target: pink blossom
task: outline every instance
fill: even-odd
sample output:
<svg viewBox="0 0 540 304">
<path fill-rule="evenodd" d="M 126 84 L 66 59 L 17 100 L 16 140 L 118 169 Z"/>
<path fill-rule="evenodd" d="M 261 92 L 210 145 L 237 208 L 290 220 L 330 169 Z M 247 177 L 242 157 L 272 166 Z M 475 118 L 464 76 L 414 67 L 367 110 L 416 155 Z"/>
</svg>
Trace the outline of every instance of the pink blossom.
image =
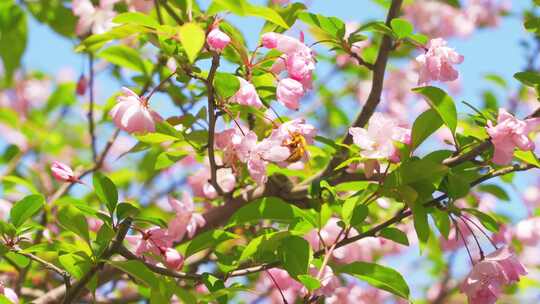
<svg viewBox="0 0 540 304">
<path fill-rule="evenodd" d="M 326 298 L 326 303 L 331 304 L 353 304 L 351 303 L 360 304 L 384 303 L 390 298 L 389 294 L 384 292 L 379 289 L 374 288 L 370 287 L 361 287 L 357 285 L 353 284 L 346 285 L 348 286 L 339 287 L 334 290 L 333 294 Z"/>
<path fill-rule="evenodd" d="M 7 220 L 10 214 L 11 208 L 12 210 L 13 205 L 12 203 L 4 199 L 1 199 L 0 197 L 0 220 L 8 221 Z"/>
<path fill-rule="evenodd" d="M 260 185 L 261 185 L 267 182 L 266 168 L 269 162 L 280 162 L 284 161 L 289 157 L 290 153 L 289 148 L 280 145 L 280 143 L 267 139 L 266 139 L 256 144 L 256 135 L 251 131 L 246 136 L 243 142 L 243 146 L 248 153 L 246 154 L 248 172 L 253 179 Z"/>
<path fill-rule="evenodd" d="M 527 206 L 531 207 L 535 207 L 540 204 L 540 188 L 537 186 L 530 186 L 525 189 L 525 190 L 523 194 L 523 199 Z"/>
<path fill-rule="evenodd" d="M 283 5 L 288 4 L 290 0 L 272 0 L 273 4 L 279 5 Z"/>
<path fill-rule="evenodd" d="M 454 36 L 463 37 L 470 35 L 474 31 L 475 27 L 474 21 L 470 19 L 468 15 L 459 9 L 440 1 L 416 1 L 404 7 L 405 17 L 413 23 L 420 32 L 431 37 L 441 37 L 446 38 Z"/>
<path fill-rule="evenodd" d="M 211 50 L 218 52 L 220 52 L 229 44 L 231 40 L 229 36 L 218 28 L 216 27 L 209 32 L 206 39 L 207 43 Z"/>
<path fill-rule="evenodd" d="M 296 80 L 300 81 L 309 77 L 315 68 L 315 63 L 312 56 L 311 50 L 307 49 L 309 50 L 299 51 L 294 53 L 287 56 L 285 63 L 287 71 L 290 77 Z"/>
<path fill-rule="evenodd" d="M 164 255 L 165 259 L 165 265 L 169 268 L 173 270 L 177 270 L 181 269 L 184 263 L 184 259 L 182 255 L 176 250 L 172 248 L 167 248 L 165 251 Z"/>
<path fill-rule="evenodd" d="M 251 106 L 258 108 L 262 107 L 262 103 L 253 84 L 250 83 L 241 77 L 237 77 L 240 83 L 240 88 L 232 98 L 231 96 L 231 101 L 235 102 L 242 105 Z"/>
<path fill-rule="evenodd" d="M 465 8 L 465 13 L 469 19 L 473 22 L 478 26 L 485 26 L 492 27 L 497 26 L 500 22 L 500 15 L 509 11 L 512 3 L 508 0 L 469 0 L 468 4 Z"/>
<path fill-rule="evenodd" d="M 504 285 L 510 284 L 519 281 L 519 277 L 527 274 L 527 271 L 507 246 L 500 248 L 487 256 L 482 260 L 473 266 L 473 268 L 469 274 L 465 279 L 461 286 L 461 291 L 467 295 L 469 303 L 494 304 L 499 296 Z"/>
<path fill-rule="evenodd" d="M 136 133 L 143 134 L 149 132 L 153 132 L 155 129 L 155 123 L 163 120 L 159 114 L 148 107 L 148 102 L 144 97 L 140 97 L 135 93 L 129 89 L 124 87 L 122 90 L 122 94 L 116 98 L 117 103 L 109 113 L 117 127 L 129 133 Z"/>
<path fill-rule="evenodd" d="M 494 153 L 492 161 L 498 165 L 505 165 L 511 163 L 513 156 L 513 152 L 516 147 L 520 150 L 525 151 L 530 151 L 534 150 L 535 146 L 534 142 L 527 135 L 540 124 L 540 118 L 532 118 L 524 120 L 519 120 L 502 108 L 500 107 L 496 126 L 490 121 L 488 121 L 486 129 L 494 146 Z"/>
<path fill-rule="evenodd" d="M 283 303 L 280 291 L 280 289 L 285 298 L 288 303 L 294 303 L 297 298 L 300 297 L 302 289 L 304 288 L 302 284 L 295 280 L 284 270 L 276 268 L 273 268 L 262 274 L 260 280 L 258 284 L 260 286 L 256 289 L 265 290 L 270 290 L 270 295 L 271 303 Z"/>
<path fill-rule="evenodd" d="M 432 81 L 455 81 L 458 77 L 458 71 L 454 69 L 453 64 L 462 64 L 464 57 L 456 52 L 453 48 L 447 47 L 447 42 L 441 38 L 437 38 L 429 41 L 427 47 L 428 49 L 426 53 L 416 57 L 416 61 L 419 65 L 419 78 L 418 82 L 420 85 L 427 84 Z"/>
<path fill-rule="evenodd" d="M 4 295 L 8 300 L 15 304 L 17 304 L 19 303 L 19 299 L 17 295 L 13 289 L 9 288 L 4 286 L 4 284 L 0 282 L 0 294 Z"/>
<path fill-rule="evenodd" d="M 193 201 L 190 195 L 186 192 L 184 192 L 181 201 L 177 200 L 172 197 L 168 197 L 169 204 L 176 214 L 172 221 L 169 223 L 168 230 L 168 234 L 173 240 L 178 241 L 182 240 L 186 234 L 190 239 L 194 236 L 198 227 L 203 227 L 206 222 L 202 215 L 195 212 Z"/>
<path fill-rule="evenodd" d="M 399 142 L 406 144 L 410 144 L 410 130 L 399 126 L 394 120 L 390 119 L 381 113 L 374 113 L 372 117 L 370 118 L 367 129 L 356 127 L 351 127 L 348 132 L 352 135 L 354 144 L 361 148 L 360 155 L 365 158 L 372 159 L 389 159 L 393 161 L 399 160 L 397 149 L 395 148 L 394 143 Z"/>
<path fill-rule="evenodd" d="M 298 52 L 311 52 L 311 50 L 301 41 L 297 39 L 283 34 L 273 32 L 269 32 L 262 35 L 262 45 L 267 48 L 272 49 L 276 49 L 281 52 L 288 55 Z"/>
<path fill-rule="evenodd" d="M 56 161 L 54 161 L 51 166 L 51 170 L 53 177 L 57 180 L 61 182 L 77 182 L 78 180 L 73 171 L 69 166 L 63 163 Z"/>
<path fill-rule="evenodd" d="M 217 193 L 214 187 L 211 185 L 210 180 L 211 176 L 209 166 L 205 166 L 195 173 L 195 174 L 188 177 L 188 182 L 195 196 L 204 197 L 209 199 L 213 199 L 217 197 Z M 236 178 L 231 168 L 221 168 L 217 170 L 217 182 L 224 192 L 229 192 L 233 190 L 236 184 Z"/>
<path fill-rule="evenodd" d="M 305 93 L 303 85 L 298 81 L 291 78 L 286 78 L 279 81 L 277 88 L 277 97 L 278 101 L 288 108 L 292 110 L 298 110 L 299 106 L 299 100 L 303 97 Z"/>
<path fill-rule="evenodd" d="M 515 227 L 515 237 L 525 245 L 530 246 L 534 246 L 539 243 L 540 239 L 540 217 L 531 217 L 533 218 L 526 219 L 519 222 Z"/>
<path fill-rule="evenodd" d="M 25 135 L 17 130 L 6 124 L 2 123 L 0 123 L 0 136 L 4 139 L 6 143 L 12 144 L 16 146 L 22 151 L 24 151 L 28 149 L 28 141 Z"/>
<path fill-rule="evenodd" d="M 161 255 L 165 252 L 166 248 L 172 247 L 173 239 L 169 234 L 167 230 L 160 227 L 153 227 L 144 231 L 138 235 L 130 235 L 126 236 L 126 240 L 135 247 L 135 255 L 141 256 L 147 253 L 151 253 L 155 255 Z"/>
<path fill-rule="evenodd" d="M 114 25 L 112 21 L 116 14 L 114 10 L 114 3 L 119 1 L 117 0 L 100 0 L 100 5 L 95 8 L 90 0 L 74 0 L 72 4 L 72 10 L 74 15 L 79 17 L 79 19 L 76 28 L 76 34 L 80 36 L 87 34 L 87 33 L 100 34 L 104 33 L 111 29 Z"/>
<path fill-rule="evenodd" d="M 101 219 L 97 219 L 92 217 L 88 217 L 86 218 L 89 230 L 97 233 L 100 229 L 104 223 L 103 222 Z"/>
<path fill-rule="evenodd" d="M 150 0 L 125 0 L 126 4 L 128 5 L 128 9 L 131 11 L 148 12 L 153 8 L 154 4 L 154 2 Z"/>
</svg>

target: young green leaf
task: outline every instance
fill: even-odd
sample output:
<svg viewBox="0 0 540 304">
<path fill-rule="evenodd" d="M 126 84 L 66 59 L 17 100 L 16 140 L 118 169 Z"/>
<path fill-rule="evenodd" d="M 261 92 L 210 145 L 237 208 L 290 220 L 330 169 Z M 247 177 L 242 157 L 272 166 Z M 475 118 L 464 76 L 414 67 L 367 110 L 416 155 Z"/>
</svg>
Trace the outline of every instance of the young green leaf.
<svg viewBox="0 0 540 304">
<path fill-rule="evenodd" d="M 44 207 L 45 201 L 44 197 L 40 194 L 34 194 L 25 197 L 21 200 L 14 204 L 14 205 L 10 211 L 10 222 L 17 228 L 19 227 L 40 210 Z"/>
<path fill-rule="evenodd" d="M 381 230 L 380 235 L 380 236 L 406 246 L 409 246 L 409 243 L 407 235 L 402 231 L 396 228 L 392 227 L 388 227 Z"/>
<path fill-rule="evenodd" d="M 190 62 L 194 63 L 200 51 L 204 45 L 205 41 L 205 31 L 201 28 L 199 24 L 195 23 L 186 23 L 179 28 L 179 38 Z"/>
<path fill-rule="evenodd" d="M 310 260 L 312 255 L 311 248 L 309 244 L 304 238 L 297 236 L 290 236 L 282 240 L 280 249 L 281 253 L 281 260 L 284 268 L 291 276 L 295 277 L 299 275 L 306 274 L 308 270 Z"/>
<path fill-rule="evenodd" d="M 118 200 L 118 193 L 115 184 L 107 177 L 99 172 L 95 172 L 93 178 L 93 184 L 95 192 L 101 202 L 105 204 L 110 214 L 113 214 L 117 204 Z"/>
<path fill-rule="evenodd" d="M 411 150 L 415 150 L 419 145 L 442 126 L 443 122 L 440 117 L 438 113 L 433 109 L 428 109 L 416 118 L 413 124 L 412 131 L 412 141 Z"/>
<path fill-rule="evenodd" d="M 398 18 L 393 18 L 391 22 L 391 26 L 394 32 L 400 40 L 401 39 L 406 38 L 413 34 L 414 30 L 414 28 L 412 24 L 408 21 L 404 19 Z"/>
<path fill-rule="evenodd" d="M 342 273 L 346 273 L 356 277 L 361 280 L 362 280 L 375 287 L 385 290 L 405 299 L 409 298 L 410 291 L 407 283 L 401 274 L 394 269 L 373 263 L 361 262 L 356 262 L 339 267 L 338 271 Z"/>
<path fill-rule="evenodd" d="M 457 112 L 455 104 L 452 98 L 444 91 L 436 87 L 428 86 L 413 89 L 413 92 L 423 95 L 430 106 L 433 109 L 438 113 L 442 120 L 449 128 L 454 135 L 457 125 Z"/>
<path fill-rule="evenodd" d="M 84 214 L 74 207 L 69 205 L 66 205 L 59 210 L 57 216 L 58 221 L 61 226 L 70 231 L 75 233 L 89 243 L 90 238 L 89 235 L 88 224 Z"/>
</svg>

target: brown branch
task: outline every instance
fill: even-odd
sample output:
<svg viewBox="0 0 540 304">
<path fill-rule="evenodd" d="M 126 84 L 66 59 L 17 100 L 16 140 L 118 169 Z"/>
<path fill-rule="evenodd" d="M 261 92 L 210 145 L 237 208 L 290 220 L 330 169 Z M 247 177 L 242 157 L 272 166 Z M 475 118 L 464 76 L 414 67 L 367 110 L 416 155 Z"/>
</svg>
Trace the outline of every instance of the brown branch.
<svg viewBox="0 0 540 304">
<path fill-rule="evenodd" d="M 215 94 L 213 81 L 220 63 L 220 57 L 218 53 L 213 53 L 212 58 L 212 64 L 206 82 L 208 98 L 208 110 L 209 122 L 208 139 L 208 143 L 207 147 L 210 166 L 211 176 L 210 182 L 216 191 L 219 195 L 223 195 L 224 193 L 217 181 L 217 167 L 215 157 L 215 150 L 214 152 L 215 144 L 214 142 L 216 121 L 217 119 L 215 109 Z"/>
<path fill-rule="evenodd" d="M 393 45 L 392 36 L 384 35 L 382 39 L 377 58 L 371 70 L 373 71 L 372 87 L 368 98 L 364 106 L 351 127 L 364 127 L 367 123 L 369 119 L 373 114 L 380 102 L 384 83 L 385 72 L 390 52 L 392 51 Z M 321 176 L 329 176 L 337 165 L 343 161 L 347 156 L 347 149 L 341 148 L 333 157 Z M 396 18 L 399 14 L 403 0 L 393 0 L 389 9 L 386 20 L 386 25 L 390 27 L 392 19 Z M 343 141 L 343 143 L 348 145 L 352 143 L 352 136 L 347 132 Z"/>
<path fill-rule="evenodd" d="M 90 100 L 89 103 L 89 107 L 87 115 L 89 131 L 91 139 L 91 144 L 92 158 L 95 164 L 97 161 L 97 157 L 96 138 L 95 134 L 94 115 L 94 57 L 92 53 L 89 53 L 89 96 Z"/>
<path fill-rule="evenodd" d="M 79 295 L 86 285 L 93 277 L 98 271 L 102 269 L 105 264 L 105 260 L 109 259 L 112 255 L 116 253 L 122 247 L 122 243 L 130 227 L 132 221 L 131 218 L 127 218 L 119 225 L 116 236 L 112 243 L 99 257 L 99 262 L 95 265 L 77 282 L 73 284 L 72 288 L 68 289 L 65 297 L 63 303 L 66 304 L 71 303 L 77 299 Z"/>
<path fill-rule="evenodd" d="M 31 260 L 35 261 L 42 265 L 44 268 L 48 270 L 56 273 L 61 276 L 64 280 L 64 281 L 67 287 L 68 285 L 69 287 L 71 275 L 66 271 L 47 261 L 33 254 L 25 252 L 19 249 L 12 249 L 11 251 L 24 256 L 30 259 Z"/>
<path fill-rule="evenodd" d="M 134 254 L 125 247 L 121 245 L 118 249 L 118 254 L 122 256 L 128 260 L 137 260 L 141 262 L 152 271 L 159 274 L 180 279 L 186 279 L 198 281 L 202 281 L 203 278 L 202 275 L 197 274 L 193 274 L 176 271 L 171 270 L 148 263 Z"/>
</svg>

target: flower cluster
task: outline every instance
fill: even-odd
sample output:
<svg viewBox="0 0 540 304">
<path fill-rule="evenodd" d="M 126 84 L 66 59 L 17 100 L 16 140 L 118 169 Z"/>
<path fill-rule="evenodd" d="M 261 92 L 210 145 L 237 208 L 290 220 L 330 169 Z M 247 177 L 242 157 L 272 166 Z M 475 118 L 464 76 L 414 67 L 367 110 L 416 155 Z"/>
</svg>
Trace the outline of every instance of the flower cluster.
<svg viewBox="0 0 540 304">
<path fill-rule="evenodd" d="M 271 68 L 272 72 L 278 75 L 283 72 L 287 72 L 289 76 L 279 80 L 276 93 L 278 101 L 291 110 L 298 110 L 300 100 L 304 95 L 312 86 L 312 73 L 315 68 L 315 59 L 312 50 L 303 43 L 303 39 L 299 40 L 289 36 L 273 32 L 269 32 L 262 35 L 262 45 L 267 48 L 271 49 L 275 49 L 283 53 Z"/>
<path fill-rule="evenodd" d="M 447 42 L 441 38 L 437 38 L 429 41 L 426 52 L 418 56 L 416 60 L 419 66 L 419 77 L 418 84 L 426 84 L 432 81 L 455 81 L 458 77 L 458 71 L 454 69 L 453 65 L 462 63 L 464 59 L 463 55 L 458 54 L 454 49 L 447 46 Z"/>
</svg>

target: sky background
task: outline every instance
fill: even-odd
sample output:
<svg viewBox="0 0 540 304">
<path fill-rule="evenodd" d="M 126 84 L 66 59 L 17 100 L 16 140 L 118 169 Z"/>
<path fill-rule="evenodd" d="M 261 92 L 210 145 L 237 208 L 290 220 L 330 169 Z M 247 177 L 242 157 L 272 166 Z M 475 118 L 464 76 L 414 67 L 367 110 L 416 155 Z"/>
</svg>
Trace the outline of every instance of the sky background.
<svg viewBox="0 0 540 304">
<path fill-rule="evenodd" d="M 521 11 L 528 6 L 530 1 L 516 0 L 513 4 L 511 15 L 503 19 L 499 27 L 494 29 L 478 30 L 470 39 L 452 39 L 449 44 L 466 57 L 465 61 L 458 68 L 462 85 L 462 93 L 454 97 L 457 102 L 463 100 L 476 104 L 480 103 L 482 90 L 494 87 L 483 79 L 486 73 L 497 73 L 507 80 L 512 88 L 517 88 L 518 82 L 512 78 L 513 74 L 524 69 L 525 65 L 524 49 L 520 45 L 520 41 L 527 39 L 528 35 L 523 28 L 521 18 Z M 45 26 L 38 23 L 32 19 L 30 23 L 29 42 L 23 61 L 26 69 L 42 71 L 53 75 L 66 68 L 73 69 L 74 77 L 78 77 L 86 63 L 85 58 L 73 52 L 76 41 L 63 38 L 57 35 Z M 310 5 L 310 11 L 328 16 L 335 16 L 347 21 L 364 22 L 368 20 L 384 18 L 385 10 L 368 0 L 311 0 Z M 258 40 L 258 33 L 263 24 L 251 18 L 227 17 L 227 19 L 237 25 L 243 32 L 252 50 Z M 519 192 L 506 186 L 512 198 L 512 203 L 503 205 L 498 209 L 515 220 L 525 216 L 524 208 L 515 208 L 521 206 Z M 98 98 L 105 100 L 120 89 L 122 84 L 112 80 L 105 75 L 99 75 L 97 82 Z M 418 256 L 417 248 L 410 256 L 395 263 L 397 268 L 407 273 L 413 273 L 418 264 L 414 263 L 414 258 Z M 529 173 L 525 173 L 518 178 L 518 183 L 522 185 L 531 182 L 536 182 L 536 177 L 531 179 Z M 502 92 L 499 88 L 498 95 L 500 101 L 511 92 Z M 349 113 L 356 115 L 360 108 L 356 105 Z M 419 275 L 415 279 L 421 282 L 425 280 L 425 276 Z M 202 6 L 206 7 L 210 1 L 202 1 Z M 460 106 L 461 116 L 466 109 Z M 256 4 L 263 1 L 251 1 Z M 308 36 L 308 42 L 313 40 Z M 317 71 L 324 75 L 324 71 Z"/>
</svg>

